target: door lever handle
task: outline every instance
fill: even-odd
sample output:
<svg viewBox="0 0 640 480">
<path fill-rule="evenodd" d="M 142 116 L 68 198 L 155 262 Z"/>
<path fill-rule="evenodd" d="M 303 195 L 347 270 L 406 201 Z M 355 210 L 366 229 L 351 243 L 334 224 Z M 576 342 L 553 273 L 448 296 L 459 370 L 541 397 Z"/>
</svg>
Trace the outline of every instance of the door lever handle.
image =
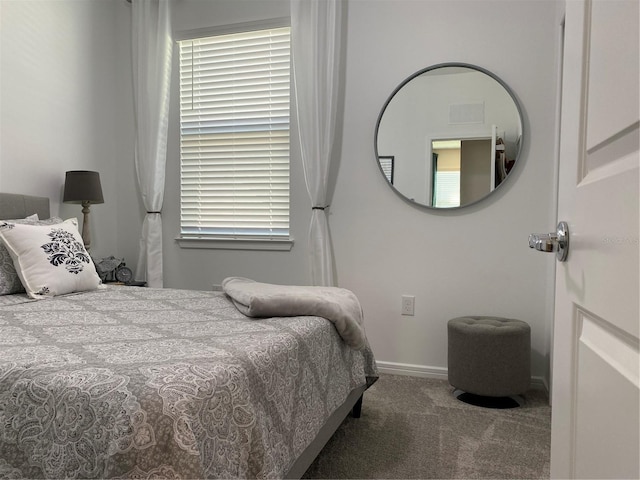
<svg viewBox="0 0 640 480">
<path fill-rule="evenodd" d="M 569 245 L 569 235 L 568 224 L 562 220 L 558 225 L 555 233 L 541 234 L 533 234 L 529 235 L 529 247 L 544 252 L 555 252 L 558 261 L 563 262 L 567 260 Z"/>
<path fill-rule="evenodd" d="M 550 234 L 531 234 L 529 237 L 529 246 L 539 251 L 548 252 L 554 252 L 557 244 L 557 236 L 554 234 L 548 233 Z"/>
</svg>

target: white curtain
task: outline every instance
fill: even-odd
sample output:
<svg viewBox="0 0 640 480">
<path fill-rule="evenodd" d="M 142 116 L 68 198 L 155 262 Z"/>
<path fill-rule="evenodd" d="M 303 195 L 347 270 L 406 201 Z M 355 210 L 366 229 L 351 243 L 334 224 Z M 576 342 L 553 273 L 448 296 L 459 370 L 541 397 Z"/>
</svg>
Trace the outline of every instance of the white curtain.
<svg viewBox="0 0 640 480">
<path fill-rule="evenodd" d="M 291 0 L 291 12 L 293 67 L 298 121 L 302 159 L 307 187 L 313 206 L 309 236 L 309 247 L 311 259 L 311 278 L 313 285 L 334 286 L 333 255 L 326 212 L 330 162 L 335 133 L 338 94 L 342 25 L 342 0 Z"/>
<path fill-rule="evenodd" d="M 161 213 L 163 202 L 165 179 L 165 172 L 172 48 L 170 13 L 170 0 L 132 0 L 132 42 L 134 101 L 136 136 L 135 162 L 137 178 L 143 202 L 147 212 L 143 222 L 138 261 L 136 271 L 136 280 L 146 280 L 149 287 L 163 287 L 162 248 L 162 222 Z"/>
</svg>

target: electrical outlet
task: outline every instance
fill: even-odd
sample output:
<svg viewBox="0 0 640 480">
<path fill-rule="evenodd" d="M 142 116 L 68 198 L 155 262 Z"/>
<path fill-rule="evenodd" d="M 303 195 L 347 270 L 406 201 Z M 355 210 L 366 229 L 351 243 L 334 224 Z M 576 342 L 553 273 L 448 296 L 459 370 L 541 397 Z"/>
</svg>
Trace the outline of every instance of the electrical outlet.
<svg viewBox="0 0 640 480">
<path fill-rule="evenodd" d="M 401 306 L 401 315 L 413 316 L 415 309 L 415 296 L 407 295 L 402 295 L 401 300 L 402 301 Z"/>
</svg>

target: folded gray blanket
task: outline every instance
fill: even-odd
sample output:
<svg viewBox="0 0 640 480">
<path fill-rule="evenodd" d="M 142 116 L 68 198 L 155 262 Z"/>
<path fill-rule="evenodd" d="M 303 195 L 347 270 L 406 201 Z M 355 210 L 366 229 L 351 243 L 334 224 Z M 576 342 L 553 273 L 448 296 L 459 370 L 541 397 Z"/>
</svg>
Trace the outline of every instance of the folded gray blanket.
<svg viewBox="0 0 640 480">
<path fill-rule="evenodd" d="M 362 349 L 366 344 L 366 339 L 363 327 L 363 318 L 361 306 L 356 296 L 349 290 L 336 287 L 280 285 L 256 282 L 252 280 L 240 277 L 228 277 L 222 283 L 222 289 L 232 300 L 240 312 L 249 317 L 279 317 L 308 315 L 322 317 L 332 322 L 346 344 L 355 349 Z"/>
</svg>

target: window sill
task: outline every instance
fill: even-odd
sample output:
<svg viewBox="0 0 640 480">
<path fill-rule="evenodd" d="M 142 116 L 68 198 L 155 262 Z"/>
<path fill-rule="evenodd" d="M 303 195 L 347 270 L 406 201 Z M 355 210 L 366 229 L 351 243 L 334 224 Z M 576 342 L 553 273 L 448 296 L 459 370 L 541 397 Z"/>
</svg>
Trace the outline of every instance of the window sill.
<svg viewBox="0 0 640 480">
<path fill-rule="evenodd" d="M 181 248 L 204 249 L 237 250 L 285 251 L 289 251 L 293 248 L 294 241 L 292 238 L 274 239 L 244 238 L 201 237 L 177 237 L 175 240 Z"/>
</svg>

